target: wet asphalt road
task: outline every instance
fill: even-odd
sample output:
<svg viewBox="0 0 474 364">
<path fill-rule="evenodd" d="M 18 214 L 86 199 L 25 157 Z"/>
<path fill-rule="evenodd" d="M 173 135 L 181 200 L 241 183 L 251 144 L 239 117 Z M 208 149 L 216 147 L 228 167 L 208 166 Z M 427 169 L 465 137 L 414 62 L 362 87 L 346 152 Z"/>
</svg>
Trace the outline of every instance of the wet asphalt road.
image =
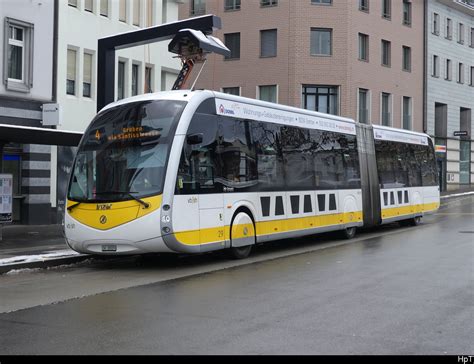
<svg viewBox="0 0 474 364">
<path fill-rule="evenodd" d="M 414 228 L 387 227 L 376 233 L 362 232 L 356 241 L 343 245 L 333 237 L 318 238 L 329 245 L 323 249 L 288 255 L 284 257 L 264 259 L 276 250 L 284 249 L 280 243 L 257 249 L 256 255 L 263 259 L 253 263 L 215 269 L 206 274 L 206 268 L 225 258 L 220 256 L 192 257 L 178 263 L 158 261 L 145 263 L 145 268 L 131 261 L 94 263 L 90 266 L 68 267 L 61 271 L 21 273 L 17 276 L 0 277 L 0 284 L 5 283 L 3 294 L 21 296 L 28 287 L 39 286 L 45 296 L 58 294 L 54 287 L 62 275 L 63 290 L 79 290 L 81 276 L 85 287 L 92 287 L 92 280 L 108 276 L 109 282 L 126 279 L 140 273 L 139 279 L 129 287 L 118 289 L 110 283 L 110 292 L 83 288 L 82 298 L 60 299 L 55 304 L 42 302 L 42 306 L 36 306 L 32 297 L 30 307 L 16 311 L 11 307 L 4 309 L 12 312 L 0 314 L 0 354 L 442 354 L 474 354 L 474 196 L 450 202 L 435 215 L 426 217 L 422 225 Z M 157 272 L 161 263 L 169 272 L 174 264 L 192 270 L 202 270 L 199 274 L 147 284 L 146 278 Z M 300 248 L 307 248 L 309 242 L 292 242 Z"/>
</svg>

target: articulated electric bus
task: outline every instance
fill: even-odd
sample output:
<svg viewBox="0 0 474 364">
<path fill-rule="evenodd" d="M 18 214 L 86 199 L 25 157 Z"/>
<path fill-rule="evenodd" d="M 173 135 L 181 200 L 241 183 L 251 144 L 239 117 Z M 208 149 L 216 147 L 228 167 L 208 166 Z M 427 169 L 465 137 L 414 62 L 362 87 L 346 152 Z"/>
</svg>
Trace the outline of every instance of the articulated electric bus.
<svg viewBox="0 0 474 364">
<path fill-rule="evenodd" d="M 439 208 L 439 192 L 433 143 L 428 135 L 400 129 L 359 124 L 350 119 L 209 91 L 172 91 L 138 96 L 107 105 L 92 121 L 80 142 L 69 184 L 64 227 L 68 245 L 78 252 L 94 254 L 135 254 L 168 252 L 195 253 L 227 249 L 237 258 L 245 258 L 255 244 L 279 239 L 339 230 L 348 238 L 353 237 L 358 227 L 379 225 L 399 221 L 403 224 L 417 225 L 424 214 Z"/>
</svg>

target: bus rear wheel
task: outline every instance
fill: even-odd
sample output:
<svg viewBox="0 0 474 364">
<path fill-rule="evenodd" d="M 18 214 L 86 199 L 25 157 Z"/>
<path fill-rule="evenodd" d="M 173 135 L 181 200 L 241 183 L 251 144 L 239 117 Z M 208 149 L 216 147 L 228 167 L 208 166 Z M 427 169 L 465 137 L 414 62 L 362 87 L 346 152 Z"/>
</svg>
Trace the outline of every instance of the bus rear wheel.
<svg viewBox="0 0 474 364">
<path fill-rule="evenodd" d="M 245 212 L 237 212 L 232 220 L 230 232 L 231 248 L 229 249 L 230 257 L 234 259 L 242 259 L 246 258 L 250 255 L 253 245 L 255 245 L 256 239 L 255 225 L 252 218 Z"/>
<path fill-rule="evenodd" d="M 417 217 L 412 218 L 400 221 L 399 224 L 404 227 L 411 226 L 416 226 L 420 225 L 421 221 L 421 216 L 417 216 Z"/>
<path fill-rule="evenodd" d="M 348 227 L 341 231 L 342 235 L 343 238 L 348 239 L 353 239 L 356 234 L 357 227 Z"/>
<path fill-rule="evenodd" d="M 421 216 L 417 216 L 417 217 L 412 218 L 408 220 L 409 227 L 410 226 L 416 226 L 420 225 L 421 221 Z"/>
</svg>

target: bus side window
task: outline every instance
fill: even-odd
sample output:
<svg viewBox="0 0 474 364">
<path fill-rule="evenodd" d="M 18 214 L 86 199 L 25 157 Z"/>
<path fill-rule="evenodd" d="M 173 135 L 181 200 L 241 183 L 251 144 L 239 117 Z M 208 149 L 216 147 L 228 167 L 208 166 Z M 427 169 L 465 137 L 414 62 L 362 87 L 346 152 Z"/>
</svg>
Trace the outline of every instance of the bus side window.
<svg viewBox="0 0 474 364">
<path fill-rule="evenodd" d="M 219 143 L 217 151 L 222 161 L 222 177 L 221 181 L 225 187 L 238 190 L 247 189 L 258 184 L 256 154 L 255 145 L 250 130 L 250 121 L 231 118 L 221 117 L 219 121 Z"/>
<path fill-rule="evenodd" d="M 217 151 L 219 140 L 217 117 L 213 115 L 203 114 L 195 114 L 190 124 L 187 135 L 202 134 L 202 142 L 198 144 L 190 144 L 185 140 L 178 170 L 177 183 L 176 189 L 178 193 L 186 194 L 195 193 L 215 193 L 222 192 L 222 185 L 218 183 L 219 179 L 222 174 L 222 163 Z"/>
<path fill-rule="evenodd" d="M 314 165 L 312 160 L 310 134 L 308 130 L 300 128 L 288 126 L 283 126 L 281 130 L 281 136 L 286 183 L 287 190 L 293 191 L 298 190 L 310 190 L 314 189 Z"/>
<path fill-rule="evenodd" d="M 253 121 L 251 125 L 252 134 L 255 138 L 255 145 L 257 158 L 258 191 L 280 191 L 285 188 L 284 171 L 281 143 L 281 126 L 277 124 L 273 124 Z"/>
</svg>

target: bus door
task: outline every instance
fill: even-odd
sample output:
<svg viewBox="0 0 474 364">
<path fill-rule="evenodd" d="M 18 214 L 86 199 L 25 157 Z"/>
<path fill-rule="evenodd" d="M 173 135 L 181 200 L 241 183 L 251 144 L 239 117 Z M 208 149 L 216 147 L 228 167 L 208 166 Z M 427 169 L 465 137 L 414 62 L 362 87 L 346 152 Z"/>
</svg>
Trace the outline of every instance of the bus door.
<svg viewBox="0 0 474 364">
<path fill-rule="evenodd" d="M 224 205 L 222 189 L 222 185 L 220 179 L 221 163 L 216 151 L 217 142 L 212 142 L 201 147 L 195 158 L 197 179 L 199 186 L 199 206 L 200 244 L 206 244 L 224 241 L 225 237 L 224 230 Z"/>
</svg>

